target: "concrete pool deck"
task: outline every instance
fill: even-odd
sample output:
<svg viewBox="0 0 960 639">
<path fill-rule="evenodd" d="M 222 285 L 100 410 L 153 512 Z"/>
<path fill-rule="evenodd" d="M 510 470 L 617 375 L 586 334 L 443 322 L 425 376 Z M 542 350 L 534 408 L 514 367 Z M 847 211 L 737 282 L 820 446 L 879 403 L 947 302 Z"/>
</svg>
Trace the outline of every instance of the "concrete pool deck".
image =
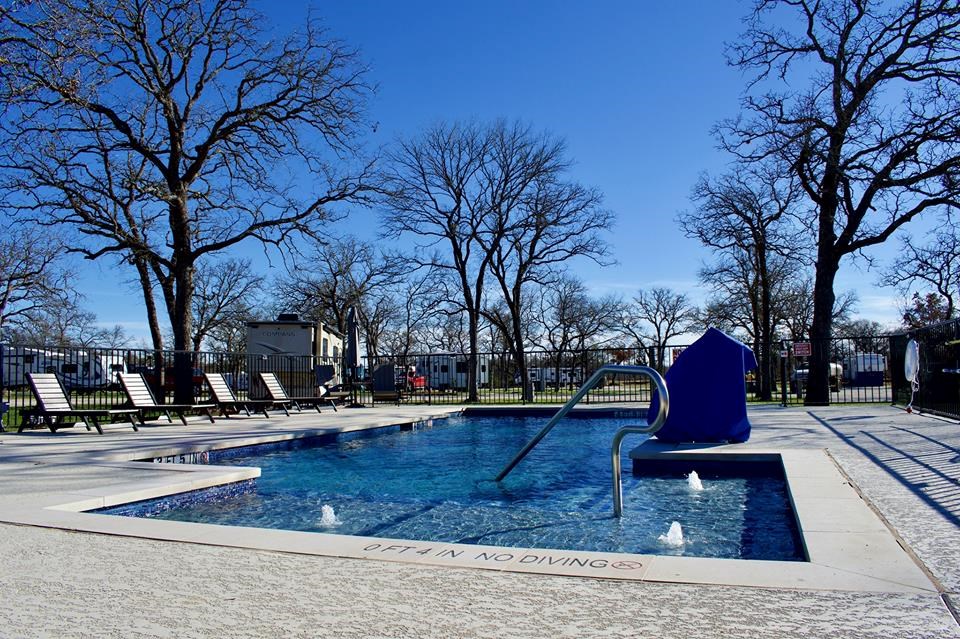
<svg viewBox="0 0 960 639">
<path fill-rule="evenodd" d="M 289 418 L 220 420 L 215 424 L 146 427 L 139 434 L 117 423 L 101 437 L 82 430 L 0 435 L 0 465 L 5 489 L 0 497 L 0 520 L 20 525 L 0 524 L 0 594 L 6 599 L 0 613 L 0 636 L 204 636 L 220 632 L 233 636 L 610 636 L 795 636 L 960 637 L 960 630 L 948 607 L 960 590 L 960 432 L 958 424 L 879 406 L 852 406 L 817 409 L 752 407 L 753 437 L 736 451 L 789 450 L 802 467 L 819 464 L 826 449 L 848 478 L 799 489 L 814 513 L 850 513 L 869 504 L 890 526 L 867 518 L 867 524 L 884 530 L 853 530 L 846 537 L 869 547 L 874 533 L 898 540 L 920 561 L 896 564 L 876 588 L 853 571 L 851 585 L 841 589 L 828 580 L 747 588 L 735 573 L 753 571 L 714 560 L 714 584 L 577 578 L 386 561 L 290 554 L 288 543 L 329 547 L 328 535 L 242 529 L 247 548 L 218 545 L 217 533 L 199 525 L 82 515 L 70 510 L 149 496 L 159 486 L 179 485 L 181 490 L 221 482 L 226 471 L 214 467 L 132 464 L 126 460 L 202 449 L 213 443 L 232 447 L 272 438 L 421 420 L 447 412 L 445 408 L 405 406 L 306 414 Z M 837 542 L 834 553 L 841 558 L 858 553 Z M 77 518 L 117 523 L 76 525 Z M 235 480 L 256 472 L 230 469 Z M 368 555 L 383 558 L 388 541 Z M 91 530 L 108 534 L 70 532 L 56 527 Z M 837 526 L 832 516 L 824 516 L 828 528 Z M 899 546 L 888 549 L 902 562 Z"/>
</svg>

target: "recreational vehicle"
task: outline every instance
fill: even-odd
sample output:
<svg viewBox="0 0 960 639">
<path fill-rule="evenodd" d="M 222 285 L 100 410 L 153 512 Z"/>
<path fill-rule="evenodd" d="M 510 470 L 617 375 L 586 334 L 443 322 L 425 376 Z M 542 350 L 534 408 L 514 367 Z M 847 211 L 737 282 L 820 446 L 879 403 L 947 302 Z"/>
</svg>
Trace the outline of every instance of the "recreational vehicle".
<svg viewBox="0 0 960 639">
<path fill-rule="evenodd" d="M 882 386 L 884 382 L 884 376 L 886 368 L 885 358 L 882 354 L 874 353 L 862 353 L 850 355 L 844 359 L 844 377 L 851 386 Z"/>
<path fill-rule="evenodd" d="M 440 390 L 465 390 L 468 385 L 468 360 L 467 355 L 441 352 L 416 356 L 416 373 L 426 376 L 428 387 Z M 481 357 L 478 366 L 478 374 L 477 378 L 479 387 L 487 386 L 489 382 L 488 362 Z"/>
<path fill-rule="evenodd" d="M 73 351 L 63 352 L 27 347 L 5 347 L 0 350 L 0 370 L 3 385 L 9 387 L 23 386 L 27 384 L 26 373 L 58 373 L 67 389 L 94 389 L 108 387 L 119 383 L 118 373 L 126 371 L 125 357 L 120 353 L 77 350 Z"/>
<path fill-rule="evenodd" d="M 581 367 L 560 367 L 558 376 L 558 368 L 549 367 L 534 367 L 527 370 L 529 382 L 542 382 L 548 385 L 554 385 L 558 383 L 562 386 L 572 384 L 578 387 L 583 381 L 583 371 Z"/>
<path fill-rule="evenodd" d="M 808 380 L 809 372 L 807 368 L 801 368 L 795 370 L 790 377 L 790 384 L 791 392 L 798 395 L 803 395 Z M 838 363 L 829 363 L 829 387 L 832 392 L 839 392 L 844 375 L 843 366 Z"/>
<path fill-rule="evenodd" d="M 26 373 L 60 373 L 60 367 L 63 362 L 63 355 L 57 352 L 27 347 L 0 347 L 0 381 L 4 387 L 14 387 L 25 386 L 27 382 Z"/>
<path fill-rule="evenodd" d="M 303 321 L 293 314 L 281 314 L 276 321 L 256 321 L 247 323 L 247 373 L 251 382 L 251 397 L 261 397 L 265 391 L 256 382 L 256 372 L 275 372 L 290 393 L 312 394 L 316 379 L 313 372 L 317 365 L 333 366 L 333 379 L 340 381 L 344 342 L 344 336 L 324 323 Z"/>
</svg>

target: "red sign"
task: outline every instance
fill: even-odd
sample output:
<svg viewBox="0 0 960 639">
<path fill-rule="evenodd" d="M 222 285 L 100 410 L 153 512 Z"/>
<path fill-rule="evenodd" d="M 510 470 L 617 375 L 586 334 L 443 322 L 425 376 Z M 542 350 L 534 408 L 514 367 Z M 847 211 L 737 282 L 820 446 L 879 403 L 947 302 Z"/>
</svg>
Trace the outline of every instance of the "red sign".
<svg viewBox="0 0 960 639">
<path fill-rule="evenodd" d="M 794 355 L 797 357 L 807 357 L 811 356 L 812 352 L 811 343 L 809 342 L 794 342 L 793 347 Z"/>
</svg>

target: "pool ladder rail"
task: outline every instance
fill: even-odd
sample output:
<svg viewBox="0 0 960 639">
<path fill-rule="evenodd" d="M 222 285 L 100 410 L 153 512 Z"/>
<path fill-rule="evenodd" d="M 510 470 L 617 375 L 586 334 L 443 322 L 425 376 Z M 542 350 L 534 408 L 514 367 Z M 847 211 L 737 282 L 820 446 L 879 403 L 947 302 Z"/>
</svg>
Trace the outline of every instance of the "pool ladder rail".
<svg viewBox="0 0 960 639">
<path fill-rule="evenodd" d="M 667 418 L 669 410 L 669 396 L 664 379 L 656 370 L 645 366 L 630 366 L 609 364 L 600 367 L 580 388 L 548 422 L 514 457 L 495 478 L 497 482 L 502 481 L 513 469 L 576 404 L 608 374 L 647 375 L 656 386 L 659 398 L 659 411 L 653 422 L 644 427 L 638 426 L 629 426 L 621 428 L 615 433 L 611 447 L 611 458 L 614 516 L 622 518 L 622 488 L 620 454 L 620 449 L 623 439 L 630 434 L 654 434 L 662 427 Z"/>
</svg>

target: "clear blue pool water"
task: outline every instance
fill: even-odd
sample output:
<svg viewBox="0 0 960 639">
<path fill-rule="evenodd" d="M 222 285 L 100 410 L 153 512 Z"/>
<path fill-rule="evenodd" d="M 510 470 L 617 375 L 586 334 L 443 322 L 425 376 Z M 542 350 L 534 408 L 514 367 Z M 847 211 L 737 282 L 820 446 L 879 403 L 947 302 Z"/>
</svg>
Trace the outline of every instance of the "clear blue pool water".
<svg viewBox="0 0 960 639">
<path fill-rule="evenodd" d="M 215 491 L 109 509 L 108 513 L 198 522 L 405 539 L 521 547 L 755 559 L 804 560 L 782 473 L 750 464 L 700 470 L 704 491 L 692 491 L 685 474 L 696 467 L 658 467 L 655 475 L 635 476 L 626 453 L 623 460 L 624 518 L 612 517 L 609 447 L 614 432 L 622 426 L 639 422 L 635 419 L 567 419 L 561 422 L 500 485 L 490 480 L 545 422 L 545 418 L 464 417 L 458 415 L 412 431 L 389 429 L 273 448 L 258 447 L 211 454 L 211 463 L 261 467 L 262 476 L 242 491 Z M 673 548 L 659 539 L 675 520 L 682 525 L 685 543 Z M 339 523 L 323 520 L 323 506 L 331 506 Z M 638 437 L 625 440 L 624 452 L 643 440 Z"/>
</svg>

